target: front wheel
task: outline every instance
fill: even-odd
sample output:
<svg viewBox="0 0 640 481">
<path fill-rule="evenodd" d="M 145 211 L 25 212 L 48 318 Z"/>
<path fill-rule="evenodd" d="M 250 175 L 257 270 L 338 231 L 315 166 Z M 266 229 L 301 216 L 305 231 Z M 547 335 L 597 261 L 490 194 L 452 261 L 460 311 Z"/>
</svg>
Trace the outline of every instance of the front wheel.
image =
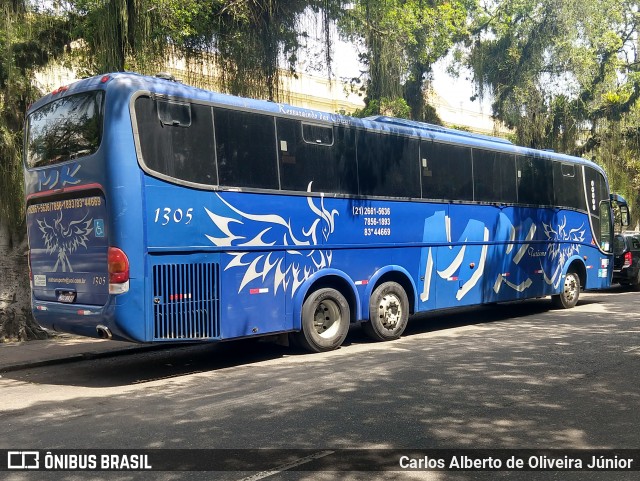
<svg viewBox="0 0 640 481">
<path fill-rule="evenodd" d="M 305 349 L 312 352 L 323 352 L 337 349 L 343 342 L 348 332 L 350 321 L 350 310 L 348 302 L 340 292 L 332 288 L 322 288 L 311 293 L 304 302 L 302 309 L 301 331 L 294 335 L 296 342 Z"/>
<path fill-rule="evenodd" d="M 394 282 L 385 282 L 376 288 L 372 293 L 369 305 L 369 322 L 365 322 L 362 326 L 365 333 L 374 340 L 383 341 L 398 339 L 404 331 L 407 325 L 409 313 L 409 304 L 407 295 L 402 286 Z"/>
<path fill-rule="evenodd" d="M 555 307 L 565 309 L 572 308 L 577 304 L 580 291 L 580 281 L 578 275 L 574 272 L 568 272 L 565 277 L 562 291 L 560 294 L 552 296 L 552 301 Z"/>
</svg>

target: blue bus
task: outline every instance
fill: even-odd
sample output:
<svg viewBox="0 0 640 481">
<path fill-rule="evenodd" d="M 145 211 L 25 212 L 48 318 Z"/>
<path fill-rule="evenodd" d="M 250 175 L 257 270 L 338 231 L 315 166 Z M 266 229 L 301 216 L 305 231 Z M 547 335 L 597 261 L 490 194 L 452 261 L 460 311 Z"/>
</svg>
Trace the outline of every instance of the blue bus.
<svg viewBox="0 0 640 481">
<path fill-rule="evenodd" d="M 362 119 L 216 93 L 187 86 L 173 80 L 127 73 L 113 73 L 83 80 L 56 90 L 33 104 L 26 115 L 24 152 L 26 203 L 33 313 L 38 323 L 49 329 L 89 336 L 140 342 L 215 341 L 262 336 L 283 336 L 314 352 L 339 348 L 351 324 L 362 321 L 365 332 L 377 340 L 397 339 L 403 332 L 412 313 L 547 296 L 560 308 L 574 307 L 582 290 L 609 287 L 612 273 L 613 201 L 603 169 L 588 160 L 516 146 L 505 140 L 382 116 Z M 618 203 L 628 214 L 624 199 L 616 197 Z"/>
</svg>

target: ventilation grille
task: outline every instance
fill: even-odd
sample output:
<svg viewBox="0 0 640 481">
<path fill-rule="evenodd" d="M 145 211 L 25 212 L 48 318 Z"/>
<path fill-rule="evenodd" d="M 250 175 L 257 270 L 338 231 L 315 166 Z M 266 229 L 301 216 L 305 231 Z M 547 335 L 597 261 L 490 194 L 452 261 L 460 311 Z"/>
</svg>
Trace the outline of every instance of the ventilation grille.
<svg viewBox="0 0 640 481">
<path fill-rule="evenodd" d="M 219 266 L 215 263 L 194 263 L 192 264 L 170 264 L 153 266 L 153 301 L 154 323 L 154 339 L 159 340 L 173 339 L 178 340 L 197 340 L 219 338 Z"/>
</svg>

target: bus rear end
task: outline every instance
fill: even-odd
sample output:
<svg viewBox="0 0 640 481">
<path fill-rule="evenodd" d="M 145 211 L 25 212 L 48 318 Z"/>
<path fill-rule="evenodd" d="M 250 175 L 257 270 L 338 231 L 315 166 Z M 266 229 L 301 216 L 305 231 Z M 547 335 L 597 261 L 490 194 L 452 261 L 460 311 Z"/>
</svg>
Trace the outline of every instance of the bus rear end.
<svg viewBox="0 0 640 481">
<path fill-rule="evenodd" d="M 25 130 L 25 167 L 26 213 L 33 312 L 37 321 L 45 328 L 87 336 L 112 338 L 112 330 L 108 321 L 116 316 L 114 295 L 126 293 L 129 288 L 129 261 L 123 251 L 113 245 L 114 240 L 110 233 L 110 204 L 105 187 L 109 181 L 105 149 L 102 144 L 105 118 L 106 77 L 85 80 L 68 88 L 59 89 L 36 103 L 28 112 Z M 122 333 L 114 337 L 126 339 L 131 337 Z"/>
</svg>

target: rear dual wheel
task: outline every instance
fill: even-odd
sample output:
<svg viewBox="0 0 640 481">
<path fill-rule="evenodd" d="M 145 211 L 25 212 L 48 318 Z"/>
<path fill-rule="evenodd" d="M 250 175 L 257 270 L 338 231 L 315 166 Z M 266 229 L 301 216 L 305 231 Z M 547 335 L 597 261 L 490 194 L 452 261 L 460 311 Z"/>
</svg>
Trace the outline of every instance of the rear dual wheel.
<svg viewBox="0 0 640 481">
<path fill-rule="evenodd" d="M 409 313 L 409 304 L 407 295 L 402 286 L 395 282 L 385 282 L 376 288 L 371 295 L 369 306 L 369 322 L 365 322 L 362 326 L 365 333 L 374 340 L 383 341 L 398 339 L 404 331 L 407 325 Z"/>
<path fill-rule="evenodd" d="M 337 349 L 343 342 L 347 335 L 350 323 L 350 308 L 346 299 L 338 290 L 331 288 L 321 288 L 311 293 L 304 302 L 302 309 L 301 331 L 294 334 L 294 340 L 305 349 L 312 352 L 323 352 Z"/>
</svg>

